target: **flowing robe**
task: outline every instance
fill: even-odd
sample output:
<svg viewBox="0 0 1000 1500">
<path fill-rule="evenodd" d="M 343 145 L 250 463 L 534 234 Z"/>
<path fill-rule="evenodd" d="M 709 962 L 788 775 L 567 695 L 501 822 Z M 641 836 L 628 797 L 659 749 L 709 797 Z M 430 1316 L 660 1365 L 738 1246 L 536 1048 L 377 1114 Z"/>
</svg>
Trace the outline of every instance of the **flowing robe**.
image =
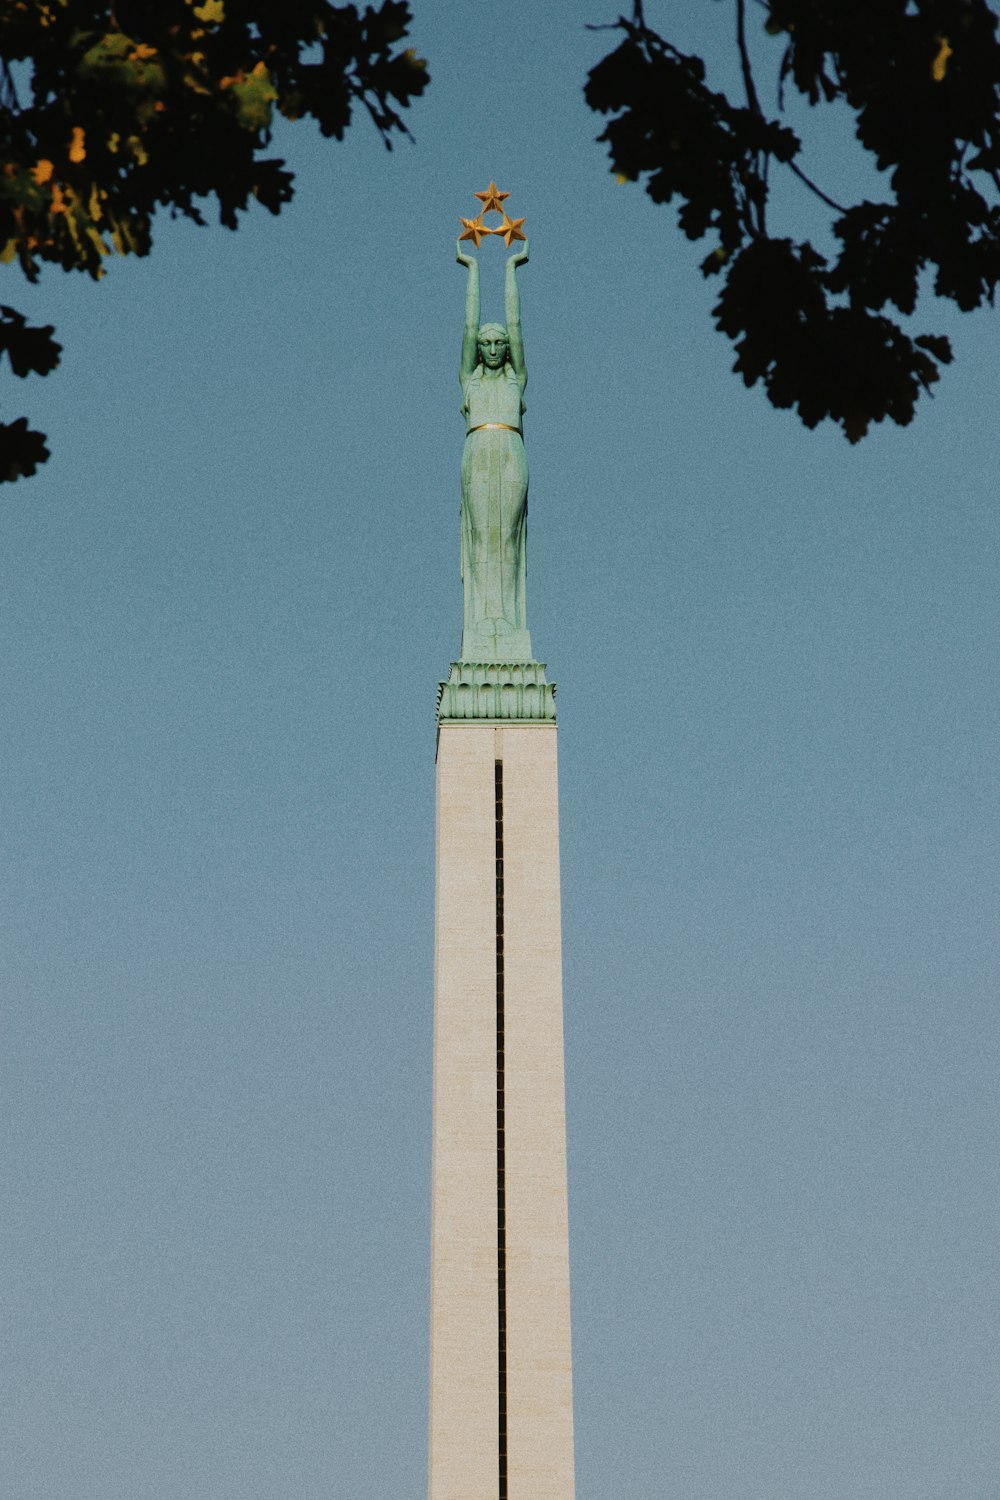
<svg viewBox="0 0 1000 1500">
<path fill-rule="evenodd" d="M 520 426 L 524 409 L 523 386 L 509 363 L 494 375 L 479 365 L 463 386 L 467 432 L 461 466 L 461 553 L 465 608 L 462 656 L 465 660 L 513 661 L 530 659 L 525 600 L 528 467 Z M 503 423 L 503 427 L 475 431 L 482 423 Z"/>
</svg>

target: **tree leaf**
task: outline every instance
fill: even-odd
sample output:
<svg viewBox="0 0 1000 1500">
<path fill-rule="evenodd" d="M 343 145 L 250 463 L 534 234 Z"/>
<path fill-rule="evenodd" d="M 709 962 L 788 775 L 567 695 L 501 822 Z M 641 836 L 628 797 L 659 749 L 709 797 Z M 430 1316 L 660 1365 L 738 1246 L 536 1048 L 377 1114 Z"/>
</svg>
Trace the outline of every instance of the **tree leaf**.
<svg viewBox="0 0 1000 1500">
<path fill-rule="evenodd" d="M 62 347 L 53 339 L 54 326 L 35 327 L 28 325 L 24 316 L 9 306 L 0 305 L 0 355 L 6 352 L 15 376 L 24 377 L 31 372 L 45 376 L 58 365 Z"/>
<path fill-rule="evenodd" d="M 235 112 L 241 126 L 248 131 L 257 132 L 267 129 L 271 122 L 273 101 L 278 98 L 278 93 L 272 82 L 269 71 L 263 62 L 258 62 L 249 75 L 232 84 L 230 93 L 235 103 Z"/>
<path fill-rule="evenodd" d="M 13 482 L 20 478 L 33 476 L 40 465 L 47 461 L 50 455 L 44 434 L 28 428 L 27 418 L 20 418 L 11 423 L 0 423 L 0 483 Z"/>
</svg>

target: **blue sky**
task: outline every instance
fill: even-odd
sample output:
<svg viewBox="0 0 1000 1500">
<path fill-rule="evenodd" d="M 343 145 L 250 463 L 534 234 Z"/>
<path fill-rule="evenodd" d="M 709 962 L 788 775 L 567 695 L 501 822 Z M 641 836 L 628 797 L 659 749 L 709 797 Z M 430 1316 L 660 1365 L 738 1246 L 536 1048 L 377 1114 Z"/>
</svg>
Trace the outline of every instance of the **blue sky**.
<svg viewBox="0 0 1000 1500">
<path fill-rule="evenodd" d="M 413 38 L 434 80 L 410 116 L 415 139 L 388 154 L 362 118 L 341 147 L 286 127 L 279 144 L 298 174 L 297 199 L 278 220 L 254 213 L 236 234 L 162 222 L 150 261 L 116 263 L 101 286 L 51 273 L 33 290 L 8 271 L 4 300 L 55 324 L 66 351 L 58 373 L 6 392 L 51 437 L 52 462 L 0 496 L 4 694 L 0 967 L 6 1056 L 4 1491 L 13 1500 L 370 1500 L 419 1495 L 425 1487 L 432 987 L 434 699 L 460 640 L 458 364 L 463 304 L 453 236 L 492 176 L 527 220 L 532 256 L 522 280 L 531 479 L 529 626 L 559 691 L 578 1496 L 635 1500 L 993 1500 L 997 1495 L 997 576 L 995 323 L 930 305 L 917 324 L 952 336 L 957 360 L 909 429 L 883 427 L 854 449 L 830 426 L 810 434 L 734 378 L 692 247 L 639 189 L 614 184 L 580 85 L 613 38 L 583 29 L 615 9 L 418 0 Z M 708 53 L 718 83 L 731 78 L 729 6 L 647 2 L 649 20 Z M 870 189 L 842 118 L 824 136 L 809 119 L 811 172 L 835 193 Z M 824 220 L 794 186 L 774 208 L 820 238 Z M 483 248 L 484 317 L 500 312 L 502 255 Z"/>
</svg>

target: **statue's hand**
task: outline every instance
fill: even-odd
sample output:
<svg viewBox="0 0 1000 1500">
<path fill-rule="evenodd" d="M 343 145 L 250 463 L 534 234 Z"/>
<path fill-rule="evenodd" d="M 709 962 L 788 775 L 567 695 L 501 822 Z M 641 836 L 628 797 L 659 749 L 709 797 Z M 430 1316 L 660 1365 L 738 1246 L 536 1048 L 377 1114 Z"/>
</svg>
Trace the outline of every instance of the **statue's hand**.
<svg viewBox="0 0 1000 1500">
<path fill-rule="evenodd" d="M 477 263 L 474 256 L 462 250 L 462 240 L 456 241 L 456 259 L 458 263 L 470 269 Z"/>
<path fill-rule="evenodd" d="M 529 243 L 526 238 L 516 252 L 508 258 L 508 264 L 517 267 L 527 263 L 529 259 Z"/>
</svg>

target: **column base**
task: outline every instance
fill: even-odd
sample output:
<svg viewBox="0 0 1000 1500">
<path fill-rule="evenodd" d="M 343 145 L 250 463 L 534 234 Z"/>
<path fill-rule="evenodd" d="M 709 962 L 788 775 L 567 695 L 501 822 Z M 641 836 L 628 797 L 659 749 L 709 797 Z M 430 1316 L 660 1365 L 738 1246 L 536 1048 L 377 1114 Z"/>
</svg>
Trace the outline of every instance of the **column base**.
<svg viewBox="0 0 1000 1500">
<path fill-rule="evenodd" d="M 451 664 L 449 679 L 439 685 L 437 714 L 439 723 L 459 721 L 555 723 L 555 684 L 545 681 L 545 663 L 531 662 L 502 663 L 458 661 Z"/>
</svg>

